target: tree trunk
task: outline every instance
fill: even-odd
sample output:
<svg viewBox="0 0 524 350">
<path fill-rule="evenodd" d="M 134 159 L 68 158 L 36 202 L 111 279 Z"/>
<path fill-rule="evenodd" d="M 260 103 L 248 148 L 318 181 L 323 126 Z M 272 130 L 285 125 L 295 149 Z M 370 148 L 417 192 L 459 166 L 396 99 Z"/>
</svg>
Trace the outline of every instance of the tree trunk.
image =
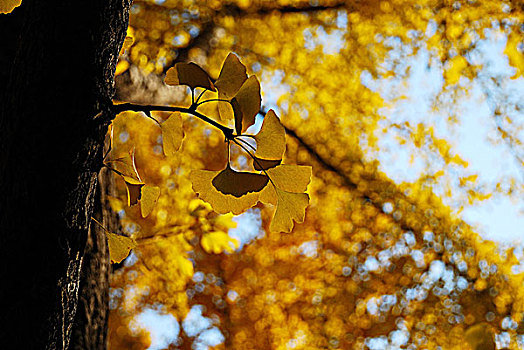
<svg viewBox="0 0 524 350">
<path fill-rule="evenodd" d="M 9 15 L 0 15 L 0 278 L 2 284 L 1 341 L 2 347 L 12 344 L 16 349 L 65 349 L 69 347 L 88 349 L 104 349 L 106 327 L 107 313 L 107 278 L 109 269 L 106 243 L 102 232 L 94 228 L 90 218 L 94 212 L 97 194 L 97 175 L 102 164 L 104 135 L 113 116 L 111 112 L 114 70 L 127 25 L 130 0 L 95 0 L 87 2 L 76 0 L 23 0 L 22 5 Z"/>
</svg>

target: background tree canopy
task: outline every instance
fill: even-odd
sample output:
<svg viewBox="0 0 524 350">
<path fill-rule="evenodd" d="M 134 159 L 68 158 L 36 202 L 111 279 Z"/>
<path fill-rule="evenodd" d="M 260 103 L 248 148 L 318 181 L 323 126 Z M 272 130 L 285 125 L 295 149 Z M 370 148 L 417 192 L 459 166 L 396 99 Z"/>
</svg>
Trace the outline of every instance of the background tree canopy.
<svg viewBox="0 0 524 350">
<path fill-rule="evenodd" d="M 482 239 L 460 214 L 482 209 L 473 205 L 495 199 L 518 211 L 523 207 L 523 90 L 524 55 L 523 5 L 521 1 L 202 1 L 135 1 L 132 7 L 127 38 L 117 68 L 117 100 L 145 104 L 189 106 L 192 98 L 185 87 L 167 86 L 162 82 L 168 69 L 178 62 L 197 62 L 216 80 L 225 57 L 232 51 L 261 83 L 262 107 L 251 133 L 257 132 L 267 111 L 275 108 L 287 133 L 283 163 L 312 166 L 313 174 L 307 192 L 311 198 L 304 223 L 296 225 L 291 233 L 272 233 L 269 229 L 274 207 L 260 203 L 239 216 L 217 214 L 193 192 L 189 173 L 194 169 L 221 170 L 228 159 L 222 133 L 193 118 L 183 117 L 184 141 L 177 155 L 166 157 L 160 128 L 142 113 L 124 112 L 113 122 L 111 159 L 129 167 L 131 153 L 140 179 L 161 191 L 151 214 L 145 217 L 138 206 L 129 207 L 125 184 L 120 179 L 110 205 L 121 217 L 123 232 L 138 243 L 131 256 L 114 270 L 111 283 L 110 348 L 139 349 L 153 347 L 249 349 L 385 348 L 470 349 L 520 348 L 524 347 L 524 295 L 522 271 L 522 246 L 504 246 Z M 149 314 L 171 321 L 170 339 L 153 338 L 142 320 Z M 484 149 L 502 149 L 491 175 L 475 162 L 491 157 Z M 245 169 L 251 162 L 239 149 L 232 148 L 230 159 L 235 170 Z M 216 104 L 201 106 L 209 116 L 220 120 Z M 458 142 L 473 135 L 473 153 Z M 159 111 L 151 116 L 162 122 L 170 116 Z M 512 227 L 520 235 L 522 227 Z"/>
</svg>

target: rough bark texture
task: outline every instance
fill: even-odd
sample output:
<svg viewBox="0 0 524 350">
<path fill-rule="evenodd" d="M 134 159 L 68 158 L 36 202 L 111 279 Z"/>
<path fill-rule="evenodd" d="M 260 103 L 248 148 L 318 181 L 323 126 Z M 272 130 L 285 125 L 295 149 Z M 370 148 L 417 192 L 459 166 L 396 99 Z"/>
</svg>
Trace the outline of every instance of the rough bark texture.
<svg viewBox="0 0 524 350">
<path fill-rule="evenodd" d="M 112 118 L 110 106 L 113 93 L 113 74 L 119 50 L 125 36 L 130 0 L 95 0 L 87 2 L 78 0 L 24 0 L 22 6 L 9 15 L 0 15 L 0 275 L 2 286 L 0 321 L 2 326 L 0 342 L 4 348 L 8 344 L 17 349 L 63 349 L 67 348 L 100 349 L 105 347 L 105 323 L 107 316 L 108 258 L 103 233 L 95 229 L 90 219 L 94 212 L 97 194 L 97 177 L 102 161 L 103 142 L 108 123 Z"/>
</svg>

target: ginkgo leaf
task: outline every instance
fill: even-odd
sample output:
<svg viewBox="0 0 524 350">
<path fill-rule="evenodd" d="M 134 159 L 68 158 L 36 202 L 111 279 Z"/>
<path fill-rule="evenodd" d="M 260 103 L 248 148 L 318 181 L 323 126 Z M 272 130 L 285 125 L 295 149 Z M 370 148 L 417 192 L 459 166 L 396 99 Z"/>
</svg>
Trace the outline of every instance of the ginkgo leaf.
<svg viewBox="0 0 524 350">
<path fill-rule="evenodd" d="M 136 242 L 132 238 L 120 235 L 115 234 L 110 232 L 105 232 L 108 239 L 109 252 L 110 256 L 111 263 L 119 263 L 126 258 L 129 254 L 130 250 L 136 247 Z"/>
<path fill-rule="evenodd" d="M 282 190 L 290 192 L 305 192 L 309 183 L 310 183 L 312 175 L 312 167 L 310 166 L 293 165 L 289 164 L 284 164 L 268 170 L 267 172 L 275 185 Z"/>
<path fill-rule="evenodd" d="M 260 131 L 254 136 L 257 144 L 257 149 L 255 155 L 260 158 L 270 160 L 277 160 L 282 159 L 286 147 L 285 130 L 278 117 L 273 110 L 269 110 L 266 114 Z"/>
<path fill-rule="evenodd" d="M 128 206 L 132 206 L 138 203 L 139 198 L 140 200 L 141 194 L 141 188 L 146 184 L 129 176 L 123 176 L 125 183 L 127 191 L 128 199 Z"/>
<path fill-rule="evenodd" d="M 144 185 L 141 189 L 140 205 L 141 213 L 143 218 L 147 217 L 153 210 L 156 204 L 160 194 L 160 188 L 156 186 Z"/>
<path fill-rule="evenodd" d="M 312 168 L 309 166 L 302 166 L 285 164 L 269 169 L 266 171 L 275 186 L 269 186 L 268 186 L 261 192 L 260 201 L 266 204 L 271 204 L 276 205 L 278 200 L 275 185 L 278 189 L 285 191 L 295 193 L 302 193 L 306 191 L 312 175 Z"/>
<path fill-rule="evenodd" d="M 254 157 L 253 160 L 253 165 L 255 170 L 259 170 L 259 171 L 263 170 L 267 170 L 271 168 L 273 168 L 281 164 L 282 160 L 281 159 L 273 160 L 269 160 L 256 157 Z"/>
<path fill-rule="evenodd" d="M 208 253 L 220 254 L 224 251 L 231 253 L 237 248 L 238 248 L 240 243 L 237 239 L 230 237 L 226 232 L 216 231 L 203 234 L 200 242 L 203 249 Z"/>
<path fill-rule="evenodd" d="M 464 335 L 467 342 L 473 350 L 494 350 L 495 348 L 494 335 L 490 328 L 490 325 L 486 323 L 480 323 L 471 326 L 466 330 Z"/>
<path fill-rule="evenodd" d="M 235 122 L 235 129 L 238 135 L 239 134 L 244 131 L 250 126 L 254 124 L 256 116 L 260 110 L 261 103 L 260 86 L 259 82 L 256 76 L 250 76 L 244 83 L 231 102 L 233 107 Z"/>
<path fill-rule="evenodd" d="M 294 225 L 293 220 L 301 224 L 305 218 L 305 210 L 309 203 L 309 196 L 304 193 L 292 193 L 275 188 L 277 196 L 277 203 L 275 212 L 270 225 L 270 232 L 291 232 Z"/>
<path fill-rule="evenodd" d="M 164 155 L 168 156 L 172 156 L 176 154 L 180 148 L 185 134 L 183 128 L 183 124 L 181 116 L 178 112 L 174 112 L 176 113 L 171 114 L 169 118 L 161 124 L 162 135 Z"/>
<path fill-rule="evenodd" d="M 133 45 L 134 41 L 134 37 L 129 35 L 127 35 L 124 40 L 122 48 L 123 50 L 127 50 L 128 49 Z"/>
<path fill-rule="evenodd" d="M 243 65 L 235 54 L 230 53 L 226 58 L 222 66 L 221 71 L 217 80 L 214 85 L 218 91 L 218 98 L 222 100 L 229 100 L 233 98 L 246 80 L 247 80 L 246 67 Z M 231 106 L 226 102 L 219 102 L 218 106 L 220 118 L 223 120 L 228 120 L 233 118 L 233 114 L 231 112 Z"/>
<path fill-rule="evenodd" d="M 218 92 L 223 94 L 229 98 L 234 97 L 237 92 L 248 78 L 246 72 L 246 68 L 240 61 L 236 55 L 230 52 L 224 61 L 222 66 L 221 71 L 218 78 L 215 83 L 215 87 L 217 88 Z"/>
<path fill-rule="evenodd" d="M 0 13 L 5 13 L 3 14 L 9 13 L 13 11 L 15 7 L 19 6 L 21 4 L 21 0 L 3 0 L 1 1 L 0 2 Z"/>
<path fill-rule="evenodd" d="M 165 80 L 165 84 L 174 86 L 179 85 L 186 85 L 193 89 L 197 87 L 201 87 L 212 91 L 216 91 L 216 90 L 208 74 L 201 67 L 194 63 L 179 62 L 173 67 L 168 70 L 166 74 Z"/>
<path fill-rule="evenodd" d="M 260 192 L 267 184 L 269 180 L 267 176 L 259 174 L 247 172 L 238 172 L 232 169 L 229 165 L 217 175 L 212 181 L 213 186 L 222 193 L 228 195 L 232 195 L 236 197 L 240 197 L 252 192 Z"/>
<path fill-rule="evenodd" d="M 115 76 L 117 76 L 127 71 L 130 65 L 128 61 L 124 60 L 120 60 L 117 65 L 116 68 L 115 72 Z"/>
<path fill-rule="evenodd" d="M 220 214 L 224 214 L 230 212 L 237 215 L 243 212 L 247 209 L 253 206 L 258 202 L 259 194 L 258 192 L 249 192 L 242 196 L 236 197 L 230 194 L 225 194 L 217 189 L 212 182 L 222 171 L 195 170 L 190 173 L 190 178 L 194 192 L 196 192 L 202 200 L 210 204 L 214 211 Z"/>
</svg>

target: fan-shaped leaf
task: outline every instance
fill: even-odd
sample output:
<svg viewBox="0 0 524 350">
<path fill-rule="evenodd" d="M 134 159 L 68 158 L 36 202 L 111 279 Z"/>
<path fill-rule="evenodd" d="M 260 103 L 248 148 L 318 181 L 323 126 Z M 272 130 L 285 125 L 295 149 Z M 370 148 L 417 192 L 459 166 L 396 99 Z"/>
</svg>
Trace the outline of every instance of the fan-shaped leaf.
<svg viewBox="0 0 524 350">
<path fill-rule="evenodd" d="M 247 192 L 244 196 L 236 197 L 230 194 L 225 194 L 217 189 L 212 182 L 222 171 L 193 170 L 190 174 L 193 190 L 197 193 L 202 200 L 210 204 L 213 209 L 218 213 L 223 214 L 230 212 L 237 215 L 243 212 L 254 205 L 258 202 L 259 194 L 258 192 Z M 220 180 L 218 185 L 220 188 Z"/>
<path fill-rule="evenodd" d="M 241 63 L 236 55 L 232 53 L 230 53 L 225 60 L 222 67 L 219 77 L 214 85 L 218 91 L 218 99 L 225 99 L 229 100 L 233 98 L 246 80 L 247 80 L 246 67 Z M 229 120 L 233 118 L 233 115 L 230 104 L 226 102 L 219 102 L 218 105 L 219 113 L 221 120 Z"/>
<path fill-rule="evenodd" d="M 254 157 L 253 162 L 254 169 L 259 171 L 263 170 L 267 170 L 271 168 L 273 168 L 281 164 L 282 160 L 281 159 L 275 160 L 268 160 L 256 157 Z"/>
<path fill-rule="evenodd" d="M 216 81 L 215 86 L 219 93 L 223 94 L 227 99 L 234 97 L 243 84 L 247 79 L 246 68 L 240 61 L 236 55 L 232 53 L 229 53 L 224 62 L 219 75 L 218 79 Z"/>
<path fill-rule="evenodd" d="M 231 253 L 237 248 L 238 248 L 240 243 L 237 239 L 230 237 L 227 233 L 219 231 L 214 232 L 206 233 L 202 236 L 201 245 L 204 250 L 209 253 L 219 254 L 225 251 Z"/>
<path fill-rule="evenodd" d="M 274 186 L 268 186 L 261 192 L 260 201 L 267 204 L 277 204 L 277 193 L 275 189 L 275 186 L 280 189 L 281 190 L 294 193 L 302 193 L 306 191 L 312 175 L 312 168 L 309 166 L 302 166 L 285 164 L 266 170 L 267 173 L 273 182 Z"/>
<path fill-rule="evenodd" d="M 144 185 L 141 189 L 140 208 L 142 217 L 147 217 L 151 213 L 155 206 L 157 202 L 158 198 L 160 194 L 160 188 L 156 186 Z"/>
<path fill-rule="evenodd" d="M 255 135 L 255 139 L 257 143 L 257 149 L 255 155 L 260 158 L 270 160 L 277 160 L 282 159 L 285 149 L 285 130 L 278 117 L 273 110 L 269 110 L 266 114 L 261 129 L 258 134 Z"/>
<path fill-rule="evenodd" d="M 136 242 L 132 238 L 115 234 L 114 233 L 106 232 L 106 235 L 108 239 L 109 252 L 110 256 L 111 263 L 119 263 L 126 258 L 129 254 L 130 250 L 136 247 Z"/>
<path fill-rule="evenodd" d="M 293 222 L 302 223 L 305 217 L 305 210 L 309 203 L 309 196 L 304 193 L 292 193 L 275 188 L 277 196 L 277 204 L 275 212 L 270 225 L 270 231 L 275 232 L 291 232 L 294 225 Z"/>
<path fill-rule="evenodd" d="M 228 195 L 232 195 L 236 197 L 240 197 L 252 192 L 259 192 L 267 185 L 269 178 L 264 175 L 246 172 L 236 172 L 228 166 L 218 174 L 212 181 L 213 186 L 222 193 Z"/>
<path fill-rule="evenodd" d="M 1 1 L 0 2 L 0 13 L 9 13 L 13 11 L 15 7 L 19 6 L 21 4 L 21 0 L 3 0 Z"/>
<path fill-rule="evenodd" d="M 142 182 L 131 177 L 127 176 L 123 176 L 125 183 L 127 191 L 128 199 L 128 206 L 132 206 L 138 203 L 139 198 L 140 200 L 141 194 L 141 189 L 145 184 Z"/>
<path fill-rule="evenodd" d="M 169 118 L 161 124 L 164 154 L 167 156 L 171 156 L 175 155 L 180 148 L 185 135 L 183 129 L 183 124 L 181 116 L 178 112 L 174 112 L 176 113 L 171 114 Z"/>
<path fill-rule="evenodd" d="M 175 86 L 178 85 L 187 85 L 193 89 L 197 87 L 201 87 L 212 91 L 216 91 L 216 90 L 208 74 L 201 67 L 196 64 L 191 62 L 189 63 L 179 62 L 173 67 L 168 70 L 166 74 L 165 81 L 166 84 Z"/>
<path fill-rule="evenodd" d="M 239 134 L 244 131 L 250 126 L 254 124 L 256 116 L 260 110 L 261 102 L 260 85 L 256 76 L 251 76 L 245 82 L 232 100 L 232 105 L 234 113 L 235 123 L 235 129 L 238 135 Z"/>
</svg>

